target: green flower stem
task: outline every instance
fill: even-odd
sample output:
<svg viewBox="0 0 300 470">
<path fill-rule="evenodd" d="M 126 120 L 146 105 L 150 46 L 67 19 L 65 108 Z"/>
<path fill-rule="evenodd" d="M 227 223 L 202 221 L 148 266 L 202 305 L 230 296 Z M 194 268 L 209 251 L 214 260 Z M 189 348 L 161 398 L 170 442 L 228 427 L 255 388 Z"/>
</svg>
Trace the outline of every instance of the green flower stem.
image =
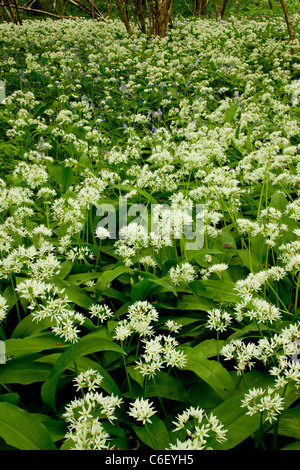
<svg viewBox="0 0 300 470">
<path fill-rule="evenodd" d="M 245 388 L 245 390 L 248 390 L 248 386 L 247 385 L 244 371 L 242 371 L 242 378 Z"/>
<path fill-rule="evenodd" d="M 151 435 L 147 422 L 145 422 L 145 428 L 147 431 L 149 437 L 153 446 L 153 449 L 156 450 L 157 450 L 157 446 L 152 437 L 152 433 Z"/>
<path fill-rule="evenodd" d="M 298 272 L 298 274 L 296 286 L 295 298 L 294 311 L 295 316 L 299 316 L 297 314 L 298 301 L 298 298 L 300 282 L 300 272 Z"/>
<path fill-rule="evenodd" d="M 2 341 L 5 341 L 6 339 L 6 337 L 3 325 L 1 323 L 0 325 L 0 337 Z"/>
<path fill-rule="evenodd" d="M 95 231 L 93 230 L 92 217 L 92 208 L 90 208 L 88 217 L 89 217 L 90 224 L 90 228 L 92 235 L 93 243 L 95 247 L 96 244 L 95 235 Z"/>
<path fill-rule="evenodd" d="M 279 425 L 280 416 L 279 414 L 278 418 L 273 427 L 273 450 L 276 450 L 277 444 L 278 431 Z M 287 383 L 284 387 L 282 395 L 282 398 L 284 398 L 287 388 L 288 384 Z"/>
<path fill-rule="evenodd" d="M 102 240 L 100 239 L 98 250 L 96 265 L 97 268 L 98 266 L 99 261 L 100 257 L 101 245 Z"/>
<path fill-rule="evenodd" d="M 290 314 L 288 315 L 292 314 L 287 310 L 285 305 L 281 299 L 278 295 L 278 294 L 275 290 L 270 284 L 267 280 L 268 287 L 270 288 L 277 298 L 277 300 L 281 303 L 284 308 L 285 313 Z"/>
<path fill-rule="evenodd" d="M 167 414 L 165 408 L 163 404 L 163 402 L 158 390 L 157 384 L 155 380 L 155 377 L 154 376 L 152 377 L 155 388 L 157 395 L 159 401 L 163 412 L 165 417 L 167 417 Z"/>
<path fill-rule="evenodd" d="M 248 244 L 249 256 L 250 272 L 253 273 L 252 257 L 251 254 L 251 238 L 249 233 L 248 240 Z"/>
<path fill-rule="evenodd" d="M 131 399 L 133 399 L 133 394 L 131 384 L 130 377 L 129 375 L 127 366 L 126 361 L 124 354 L 122 354 L 122 357 L 124 365 L 127 381 L 129 389 Z M 123 345 L 122 343 L 122 347 L 123 349 Z"/>
<path fill-rule="evenodd" d="M 19 309 L 18 302 L 18 298 L 15 290 L 14 283 L 11 272 L 10 274 L 11 286 L 12 286 L 13 294 L 14 295 L 16 308 L 19 322 L 21 321 L 20 311 Z"/>
<path fill-rule="evenodd" d="M 260 415 L 260 442 L 262 450 L 266 450 L 266 449 L 263 438 L 263 412 L 261 412 Z"/>
</svg>

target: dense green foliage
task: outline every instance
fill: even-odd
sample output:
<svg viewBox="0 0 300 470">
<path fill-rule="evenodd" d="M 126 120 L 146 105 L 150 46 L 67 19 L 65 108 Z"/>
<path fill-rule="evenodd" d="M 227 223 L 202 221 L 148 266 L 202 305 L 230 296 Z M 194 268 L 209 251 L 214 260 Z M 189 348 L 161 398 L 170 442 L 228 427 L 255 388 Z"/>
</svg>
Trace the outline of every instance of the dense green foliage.
<svg viewBox="0 0 300 470">
<path fill-rule="evenodd" d="M 0 106 L 0 217 L 0 441 L 1 449 L 130 449 L 299 449 L 300 324 L 299 320 L 300 248 L 299 152 L 300 54 L 292 54 L 283 16 L 255 19 L 230 17 L 223 23 L 209 18 L 202 19 L 175 17 L 175 26 L 163 40 L 145 37 L 137 30 L 129 38 L 121 21 L 96 22 L 91 20 L 26 20 L 21 28 L 8 23 L 0 25 L 0 79 L 5 79 L 7 98 Z M 109 225 L 100 227 L 106 208 L 116 219 L 115 238 Z M 199 244 L 196 248 L 182 231 L 187 225 L 192 226 Z M 300 15 L 294 12 L 292 19 L 298 39 Z M 144 209 L 147 218 L 137 221 L 138 211 Z M 127 224 L 120 227 L 126 206 Z M 294 46 L 299 52 L 299 39 Z"/>
</svg>

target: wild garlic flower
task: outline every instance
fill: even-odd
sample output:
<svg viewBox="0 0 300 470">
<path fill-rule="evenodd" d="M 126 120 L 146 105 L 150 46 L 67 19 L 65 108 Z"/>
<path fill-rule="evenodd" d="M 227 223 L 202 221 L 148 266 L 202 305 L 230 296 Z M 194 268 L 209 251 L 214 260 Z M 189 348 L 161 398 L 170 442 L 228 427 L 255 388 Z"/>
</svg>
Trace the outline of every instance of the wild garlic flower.
<svg viewBox="0 0 300 470">
<path fill-rule="evenodd" d="M 274 388 L 281 388 L 289 383 L 293 383 L 297 388 L 300 388 L 300 358 L 299 360 L 300 342 L 294 345 L 294 353 L 288 357 L 283 355 L 279 356 L 279 359 L 277 365 L 270 368 L 268 373 L 273 376 L 275 380 L 275 384 Z"/>
<path fill-rule="evenodd" d="M 179 344 L 175 338 L 169 335 L 158 335 L 150 339 L 143 339 L 143 345 L 144 353 L 140 355 L 140 359 L 136 363 L 135 368 L 144 376 L 154 377 L 158 371 L 165 367 L 173 367 L 184 368 L 187 361 L 186 357 L 182 351 L 175 349 Z"/>
<path fill-rule="evenodd" d="M 103 377 L 97 370 L 89 369 L 83 372 L 82 372 L 77 376 L 73 380 L 77 386 L 76 391 L 81 390 L 85 388 L 87 388 L 89 392 L 94 390 L 99 387 L 103 379 Z"/>
<path fill-rule="evenodd" d="M 269 323 L 271 324 L 281 319 L 281 313 L 279 308 L 269 302 L 265 300 L 248 294 L 245 296 L 243 301 L 235 305 L 235 313 L 237 321 L 242 321 L 246 317 L 259 323 L 263 323 L 264 324 Z"/>
<path fill-rule="evenodd" d="M 133 222 L 132 222 L 120 229 L 119 233 L 120 239 L 122 243 L 134 248 L 135 250 L 139 248 L 146 247 L 148 246 L 148 234 L 146 229 L 143 225 Z"/>
<path fill-rule="evenodd" d="M 78 342 L 80 330 L 76 327 L 79 325 L 84 325 L 85 317 L 81 313 L 71 310 L 70 311 L 66 311 L 59 316 L 55 318 L 56 325 L 51 327 L 52 330 L 55 334 L 64 339 L 65 342 L 69 342 L 74 343 Z"/>
<path fill-rule="evenodd" d="M 110 436 L 103 428 L 102 420 L 107 419 L 112 422 L 116 419 L 115 412 L 116 408 L 121 406 L 123 399 L 112 395 L 105 396 L 101 393 L 91 390 L 84 394 L 82 398 L 76 398 L 67 405 L 62 416 L 65 420 L 68 428 L 68 431 L 65 436 L 66 439 L 73 441 L 74 445 L 73 449 L 80 450 L 96 450 L 109 449 L 109 444 Z M 90 370 L 82 374 L 83 377 L 75 379 L 75 387 L 79 381 L 81 389 L 81 383 L 86 381 L 86 376 L 92 375 Z M 97 371 L 92 371 L 96 376 L 96 383 L 100 382 L 100 376 Z M 95 384 L 91 386 L 95 389 Z"/>
<path fill-rule="evenodd" d="M 157 266 L 157 264 L 151 256 L 145 256 L 140 259 L 140 263 L 148 267 L 151 267 L 156 268 Z"/>
<path fill-rule="evenodd" d="M 179 324 L 173 320 L 169 319 L 171 320 L 167 320 L 167 323 L 166 321 L 165 325 L 169 330 L 171 332 L 178 333 L 179 331 L 182 327 L 183 326 Z"/>
<path fill-rule="evenodd" d="M 234 289 L 243 297 L 248 294 L 251 294 L 260 291 L 261 287 L 267 283 L 271 284 L 271 283 L 280 281 L 282 279 L 286 276 L 286 269 L 282 267 L 278 266 L 274 266 L 266 270 L 262 270 L 256 273 L 249 273 L 245 280 L 243 279 L 236 281 Z"/>
<path fill-rule="evenodd" d="M 248 235 L 252 237 L 254 237 L 261 232 L 263 228 L 262 224 L 257 223 L 259 222 L 254 222 L 248 219 L 242 218 L 236 220 L 237 225 L 240 232 Z"/>
<path fill-rule="evenodd" d="M 200 272 L 202 275 L 202 279 L 204 280 L 208 280 L 212 274 L 216 274 L 220 280 L 221 278 L 222 280 L 222 272 L 227 270 L 228 269 L 228 265 L 224 263 L 218 263 L 220 264 L 215 264 L 210 266 L 209 268 L 201 270 Z"/>
<path fill-rule="evenodd" d="M 222 332 L 227 330 L 227 328 L 233 320 L 231 316 L 228 312 L 218 309 L 214 309 L 212 310 L 207 312 L 208 316 L 208 320 L 206 324 L 206 327 L 212 330 L 214 330 Z"/>
<path fill-rule="evenodd" d="M 96 237 L 100 239 L 101 240 L 103 240 L 110 237 L 110 232 L 104 227 L 99 226 L 99 227 L 96 228 Z"/>
<path fill-rule="evenodd" d="M 147 301 L 137 301 L 128 307 L 127 318 L 118 323 L 115 329 L 115 338 L 121 341 L 123 341 L 129 336 L 135 333 L 139 334 L 140 337 L 149 337 L 153 335 L 154 331 L 153 327 L 150 323 L 157 321 L 159 317 L 159 313 L 151 303 Z"/>
<path fill-rule="evenodd" d="M 220 353 L 224 358 L 224 360 L 235 360 L 237 365 L 233 367 L 237 370 L 237 374 L 241 375 L 245 370 L 247 366 L 250 370 L 253 367 L 254 363 L 253 359 L 256 359 L 257 353 L 257 346 L 253 343 L 250 342 L 246 344 L 241 340 L 231 340 L 230 342 L 222 347 Z"/>
<path fill-rule="evenodd" d="M 4 297 L 0 294 L 0 322 L 4 320 L 8 312 L 8 304 L 6 298 Z"/>
<path fill-rule="evenodd" d="M 108 319 L 113 317 L 114 313 L 107 305 L 103 304 L 94 304 L 90 307 L 89 312 L 92 318 L 94 317 L 98 318 L 101 322 L 102 323 Z"/>
<path fill-rule="evenodd" d="M 183 263 L 181 266 L 177 265 L 175 269 L 173 266 L 169 271 L 169 275 L 172 283 L 177 286 L 181 284 L 182 283 L 188 283 L 193 281 L 196 277 L 196 273 L 195 269 L 190 263 L 186 262 L 187 263 Z"/>
<path fill-rule="evenodd" d="M 129 321 L 125 319 L 126 320 L 120 320 L 114 330 L 114 337 L 112 338 L 116 339 L 121 342 L 124 342 L 126 338 L 130 337 L 133 333 L 133 332 L 130 326 Z"/>
<path fill-rule="evenodd" d="M 284 400 L 271 386 L 266 389 L 260 387 L 251 389 L 248 393 L 246 393 L 242 402 L 241 407 L 246 407 L 248 411 L 247 410 L 246 414 L 251 416 L 257 413 L 265 413 L 266 420 L 272 423 L 278 419 L 278 415 L 284 410 Z"/>
<path fill-rule="evenodd" d="M 173 432 L 176 432 L 184 430 L 186 433 L 186 440 L 180 440 L 178 439 L 176 444 L 170 444 L 170 449 L 175 450 L 179 450 L 187 448 L 193 450 L 213 450 L 210 446 L 211 441 L 215 440 L 221 443 L 227 440 L 226 435 L 227 431 L 224 426 L 216 416 L 212 413 L 208 414 L 205 410 L 199 407 L 195 408 L 191 407 L 181 412 L 183 413 L 177 415 L 176 420 L 172 423 L 176 426 Z"/>
<path fill-rule="evenodd" d="M 156 412 L 155 408 L 153 406 L 152 402 L 151 402 L 147 399 L 141 398 L 137 398 L 134 402 L 130 404 L 130 411 L 128 412 L 129 416 L 131 416 L 138 421 L 141 421 L 144 425 L 147 423 L 151 423 L 151 419 L 150 419 Z"/>
</svg>

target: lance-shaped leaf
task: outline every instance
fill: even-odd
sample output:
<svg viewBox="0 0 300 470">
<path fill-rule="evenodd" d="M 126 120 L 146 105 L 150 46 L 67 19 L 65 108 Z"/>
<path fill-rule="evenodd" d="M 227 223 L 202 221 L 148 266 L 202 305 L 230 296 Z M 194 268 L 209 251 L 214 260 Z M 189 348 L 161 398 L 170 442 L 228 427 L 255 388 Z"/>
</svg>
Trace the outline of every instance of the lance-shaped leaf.
<svg viewBox="0 0 300 470">
<path fill-rule="evenodd" d="M 76 359 L 86 355 L 95 353 L 101 351 L 114 351 L 120 354 L 125 354 L 122 348 L 107 337 L 105 330 L 101 329 L 88 334 L 80 339 L 77 343 L 70 346 L 58 359 L 53 368 L 48 380 L 43 385 L 41 392 L 42 398 L 44 402 L 56 410 L 55 401 L 56 390 L 61 376 L 65 369 L 72 363 L 76 362 Z"/>
<path fill-rule="evenodd" d="M 26 411 L 8 402 L 2 402 L 0 405 L 0 436 L 4 439 L 6 443 L 20 450 L 57 450 L 46 427 L 34 416 Z"/>
</svg>

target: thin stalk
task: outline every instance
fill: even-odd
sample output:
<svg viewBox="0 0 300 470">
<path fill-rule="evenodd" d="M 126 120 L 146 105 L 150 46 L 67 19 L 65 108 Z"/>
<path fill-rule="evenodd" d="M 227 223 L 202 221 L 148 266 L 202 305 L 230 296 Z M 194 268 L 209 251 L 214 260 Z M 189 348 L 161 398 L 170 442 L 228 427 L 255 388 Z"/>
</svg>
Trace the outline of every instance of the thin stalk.
<svg viewBox="0 0 300 470">
<path fill-rule="evenodd" d="M 298 275 L 296 287 L 295 297 L 294 312 L 295 316 L 299 316 L 297 314 L 298 298 L 299 291 L 300 279 L 300 272 L 298 272 Z"/>
<path fill-rule="evenodd" d="M 275 424 L 274 423 L 273 432 L 273 450 L 276 450 L 277 445 L 277 441 L 278 431 L 279 425 L 280 415 L 279 415 L 277 420 Z M 283 390 L 282 397 L 283 399 L 284 397 L 287 389 L 287 385 L 289 384 L 286 384 Z"/>
<path fill-rule="evenodd" d="M 251 238 L 249 233 L 248 240 L 248 244 L 249 256 L 250 272 L 253 273 L 252 257 L 251 254 Z"/>
<path fill-rule="evenodd" d="M 266 450 L 266 449 L 263 438 L 263 412 L 261 412 L 260 415 L 260 441 L 262 449 L 262 450 Z"/>
<path fill-rule="evenodd" d="M 154 449 L 156 450 L 157 447 L 156 444 L 153 439 L 148 427 L 147 422 L 145 422 L 145 427 L 147 431 L 148 435 L 150 439 Z"/>
<path fill-rule="evenodd" d="M 167 414 L 165 408 L 163 404 L 162 399 L 159 393 L 156 381 L 155 382 L 155 378 L 153 375 L 152 380 L 153 378 L 153 383 L 154 383 L 157 395 L 162 409 L 165 416 L 166 418 L 167 416 Z"/>
<path fill-rule="evenodd" d="M 98 250 L 97 258 L 96 267 L 98 267 L 99 260 L 100 258 L 101 244 L 102 240 L 100 239 Z"/>
<path fill-rule="evenodd" d="M 287 310 L 285 305 L 275 290 L 270 284 L 267 280 L 267 284 L 269 288 L 270 288 L 277 298 L 277 300 L 281 303 L 284 308 L 285 313 L 288 313 L 290 315 L 291 313 Z"/>
<path fill-rule="evenodd" d="M 14 283 L 11 272 L 10 274 L 10 279 L 12 287 L 13 293 L 15 300 L 15 301 L 17 312 L 19 322 L 21 321 L 20 312 L 18 304 L 18 298 L 15 290 Z"/>
<path fill-rule="evenodd" d="M 245 388 L 245 390 L 248 390 L 248 387 L 246 382 L 245 375 L 244 371 L 242 371 L 242 378 Z"/>
<path fill-rule="evenodd" d="M 132 390 L 131 383 L 128 371 L 126 362 L 124 354 L 122 354 L 122 357 L 124 365 L 127 381 L 129 389 L 131 399 L 133 399 L 133 394 Z"/>
</svg>

